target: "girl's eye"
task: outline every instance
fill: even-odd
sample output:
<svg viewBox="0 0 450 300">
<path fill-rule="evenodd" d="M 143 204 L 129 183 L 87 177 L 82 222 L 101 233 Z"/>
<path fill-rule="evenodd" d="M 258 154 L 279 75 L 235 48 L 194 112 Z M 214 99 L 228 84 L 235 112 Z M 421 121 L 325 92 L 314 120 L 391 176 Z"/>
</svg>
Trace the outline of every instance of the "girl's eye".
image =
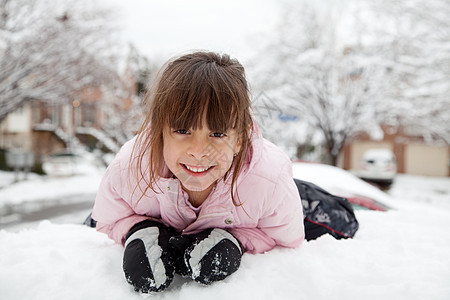
<svg viewBox="0 0 450 300">
<path fill-rule="evenodd" d="M 226 134 L 221 132 L 215 132 L 211 133 L 211 135 L 212 137 L 221 138 L 226 136 Z"/>
<path fill-rule="evenodd" d="M 184 129 L 176 129 L 178 130 L 174 130 L 174 132 L 180 134 L 184 135 L 185 134 L 189 134 L 190 132 L 188 130 Z"/>
</svg>

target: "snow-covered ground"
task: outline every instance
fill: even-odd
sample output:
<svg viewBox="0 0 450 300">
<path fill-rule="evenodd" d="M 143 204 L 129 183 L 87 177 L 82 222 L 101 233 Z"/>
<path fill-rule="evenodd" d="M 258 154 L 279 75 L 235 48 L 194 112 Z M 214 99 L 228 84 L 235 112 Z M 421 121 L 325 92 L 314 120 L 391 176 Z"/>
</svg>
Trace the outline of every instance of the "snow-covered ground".
<svg viewBox="0 0 450 300">
<path fill-rule="evenodd" d="M 353 240 L 336 240 L 330 236 L 324 236 L 314 241 L 306 242 L 298 249 L 275 249 L 265 254 L 253 255 L 245 254 L 240 269 L 224 281 L 205 287 L 178 277 L 167 291 L 154 295 L 142 295 L 135 293 L 125 281 L 122 271 L 122 247 L 115 244 L 104 235 L 88 227 L 76 224 L 82 222 L 81 216 L 77 222 L 66 221 L 67 224 L 57 224 L 53 221 L 43 221 L 39 223 L 22 224 L 20 228 L 9 228 L 0 231 L 0 299 L 197 299 L 368 299 L 450 299 L 450 178 L 436 178 L 400 175 L 387 195 L 382 195 L 394 209 L 384 212 L 356 210 L 360 228 Z M 53 179 L 34 176 L 22 183 L 10 184 L 11 173 L 0 173 L 0 205 L 25 203 L 47 198 L 54 202 L 68 194 L 94 193 L 100 179 L 100 174 L 70 178 Z M 324 182 L 337 182 L 339 178 L 328 178 L 322 171 L 320 176 Z M 366 185 L 367 192 L 373 192 L 371 187 Z M 358 189 L 365 189 L 363 184 Z"/>
<path fill-rule="evenodd" d="M 33 213 L 41 211 L 40 215 L 44 215 L 49 208 L 54 208 L 47 213 L 51 214 L 56 212 L 60 214 L 66 209 L 79 210 L 83 207 L 86 209 L 73 216 L 64 216 L 61 218 L 52 218 L 52 221 L 59 223 L 75 222 L 77 218 L 86 217 L 90 210 L 94 201 L 97 189 L 104 171 L 100 169 L 96 171 L 87 172 L 83 175 L 68 177 L 39 176 L 35 174 L 29 174 L 27 180 L 21 181 L 14 183 L 15 175 L 10 172 L 0 172 L 0 229 L 5 228 L 9 228 L 18 223 L 20 224 L 10 229 L 16 231 L 22 228 L 26 228 L 37 225 L 37 223 L 22 223 L 28 219 L 33 218 Z"/>
<path fill-rule="evenodd" d="M 27 180 L 22 180 L 14 183 L 15 176 L 13 172 L 8 172 L 0 171 L 0 209 L 10 205 L 20 205 L 26 202 L 31 202 L 44 199 L 48 201 L 57 201 L 58 198 L 72 195 L 96 193 L 100 181 L 105 169 L 100 169 L 96 172 L 91 172 L 76 176 L 66 177 L 62 177 L 40 176 L 33 173 L 29 173 Z"/>
</svg>

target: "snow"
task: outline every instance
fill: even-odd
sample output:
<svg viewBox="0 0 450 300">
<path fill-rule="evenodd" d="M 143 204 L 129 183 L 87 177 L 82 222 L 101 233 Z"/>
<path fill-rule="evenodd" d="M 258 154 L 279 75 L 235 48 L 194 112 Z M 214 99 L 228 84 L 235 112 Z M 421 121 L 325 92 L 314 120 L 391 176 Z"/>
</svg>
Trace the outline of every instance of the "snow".
<svg viewBox="0 0 450 300">
<path fill-rule="evenodd" d="M 330 192 L 330 193 L 345 197 L 356 196 L 364 196 L 375 200 L 389 207 L 395 207 L 396 203 L 389 195 L 381 191 L 377 188 L 359 179 L 354 175 L 339 168 L 324 164 L 308 163 L 293 163 L 293 176 L 296 178 L 312 182 Z"/>
<path fill-rule="evenodd" d="M 76 206 L 93 207 L 89 202 L 93 203 L 101 179 L 104 172 L 101 168 L 98 169 L 90 168 L 89 171 L 77 176 L 66 177 L 39 176 L 30 172 L 27 176 L 27 180 L 23 180 L 13 183 L 16 177 L 13 172 L 4 172 L 0 171 L 0 229 L 15 223 L 21 222 L 25 215 L 29 214 L 56 206 Z M 84 220 L 89 212 L 89 209 L 77 215 L 73 215 L 70 219 L 65 218 L 52 220 L 61 223 L 69 221 Z M 20 224 L 20 226 L 16 226 L 15 231 L 23 228 L 27 228 L 27 224 Z M 25 175 L 20 173 L 19 179 L 23 179 Z"/>
<path fill-rule="evenodd" d="M 371 150 L 367 150 L 364 154 L 364 157 L 367 159 L 382 159 L 390 161 L 393 157 L 393 154 L 391 150 L 387 149 L 369 149 Z"/>
<path fill-rule="evenodd" d="M 358 180 L 343 171 L 337 176 L 336 170 L 324 168 L 314 171 L 312 165 L 303 172 L 297 167 L 293 170 L 305 178 L 330 187 L 342 185 L 359 193 L 370 194 L 396 208 L 386 212 L 356 210 L 356 214 L 360 224 L 360 228 L 353 240 L 336 240 L 330 236 L 323 236 L 314 241 L 306 242 L 298 249 L 288 249 L 278 248 L 266 253 L 256 255 L 244 254 L 240 269 L 224 281 L 205 287 L 177 276 L 170 288 L 161 294 L 147 295 L 137 294 L 125 281 L 122 271 L 122 247 L 91 228 L 76 224 L 56 224 L 51 221 L 43 221 L 15 231 L 9 228 L 0 231 L 0 299 L 213 299 L 331 299 L 450 299 L 450 234 L 448 228 L 450 217 L 450 178 L 398 175 L 388 195 L 366 184 L 357 185 Z M 44 178 L 32 176 L 26 181 L 14 184 L 3 184 L 12 181 L 12 174 L 1 172 L 0 202 L 15 195 L 14 202 L 39 200 L 50 195 L 50 190 L 54 189 L 53 200 L 56 195 L 63 196 L 63 183 L 68 193 L 75 193 L 83 183 L 88 191 L 98 184 L 99 175 L 95 180 L 93 175 L 69 178 Z M 34 197 L 29 193 L 18 193 L 22 191 L 33 191 Z M 21 198 L 18 194 L 28 195 Z"/>
<path fill-rule="evenodd" d="M 0 211 L 6 206 L 19 205 L 25 202 L 32 202 L 37 200 L 56 201 L 63 197 L 86 194 L 95 194 L 99 185 L 104 169 L 99 169 L 96 171 L 91 168 L 82 175 L 69 177 L 62 177 L 40 176 L 29 173 L 27 181 L 22 181 L 12 184 L 14 180 L 14 174 L 0 171 Z"/>
</svg>

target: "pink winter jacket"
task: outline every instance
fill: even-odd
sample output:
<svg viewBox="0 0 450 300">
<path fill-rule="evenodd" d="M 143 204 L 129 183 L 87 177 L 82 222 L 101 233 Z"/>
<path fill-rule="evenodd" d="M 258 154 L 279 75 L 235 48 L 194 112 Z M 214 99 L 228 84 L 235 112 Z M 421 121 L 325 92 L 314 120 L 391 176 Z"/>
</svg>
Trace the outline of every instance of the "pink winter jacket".
<svg viewBox="0 0 450 300">
<path fill-rule="evenodd" d="M 230 193 L 231 176 L 225 181 L 220 179 L 211 193 L 202 205 L 201 210 L 197 213 L 188 201 L 187 193 L 182 189 L 180 181 L 175 178 L 161 178 L 158 182 L 161 192 L 156 193 L 150 189 L 143 195 L 130 178 L 129 163 L 135 138 L 124 145 L 106 171 L 97 194 L 92 216 L 97 222 L 97 230 L 105 233 L 118 243 L 123 244 L 125 236 L 134 224 L 150 218 L 157 220 L 186 234 L 196 233 L 208 228 L 222 228 L 227 230 L 239 240 L 246 252 L 261 253 L 278 246 L 297 248 L 304 240 L 303 214 L 300 197 L 292 176 L 291 160 L 273 144 L 262 138 L 259 133 L 253 131 L 251 149 L 237 182 L 237 190 L 242 207 L 233 205 Z"/>
</svg>

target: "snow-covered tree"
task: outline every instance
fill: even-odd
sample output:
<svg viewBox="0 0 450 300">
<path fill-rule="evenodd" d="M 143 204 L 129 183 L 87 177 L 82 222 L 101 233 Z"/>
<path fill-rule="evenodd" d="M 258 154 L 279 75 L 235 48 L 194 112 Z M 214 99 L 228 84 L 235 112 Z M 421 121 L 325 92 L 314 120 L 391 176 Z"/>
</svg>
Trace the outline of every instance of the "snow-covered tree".
<svg viewBox="0 0 450 300">
<path fill-rule="evenodd" d="M 262 89 L 272 97 L 278 99 L 277 105 L 285 112 L 308 124 L 310 129 L 320 133 L 328 155 L 328 162 L 335 165 L 347 138 L 356 132 L 364 130 L 368 131 L 377 126 L 375 104 L 380 95 L 378 84 L 378 80 L 382 74 L 365 59 L 352 49 L 346 49 L 340 41 L 342 37 L 339 30 L 340 20 L 338 15 L 320 13 L 314 8 L 302 5 L 296 5 L 287 9 L 281 21 L 277 36 L 273 38 L 264 51 L 264 56 L 269 58 L 265 60 L 265 70 L 258 72 L 256 88 Z"/>
<path fill-rule="evenodd" d="M 290 6 L 283 16 L 276 36 L 271 37 L 251 71 L 256 92 L 264 91 L 285 112 L 296 115 L 299 121 L 307 122 L 312 130 L 319 131 L 329 155 L 329 162 L 334 164 L 347 138 L 363 130 L 377 138 L 383 137 L 378 124 L 399 125 L 409 134 L 422 136 L 427 140 L 438 140 L 450 143 L 450 69 L 450 2 L 445 0 L 369 1 L 348 1 L 346 6 L 340 6 L 337 11 L 297 4 Z"/>
<path fill-rule="evenodd" d="M 139 51 L 133 44 L 130 44 L 126 62 L 126 71 L 127 75 L 135 85 L 136 94 L 141 96 L 146 93 L 153 78 L 156 75 L 158 67 L 155 63 L 151 63 L 149 59 L 141 53 Z"/>
<path fill-rule="evenodd" d="M 142 102 L 146 92 L 153 78 L 157 72 L 157 66 L 139 51 L 135 46 L 130 44 L 126 57 L 124 69 L 119 79 L 116 83 L 114 94 L 108 97 L 111 101 L 104 104 L 101 108 L 106 117 L 103 126 L 104 132 L 120 144 L 122 144 L 133 136 L 139 128 L 142 122 L 143 118 Z"/>
<path fill-rule="evenodd" d="M 113 47 L 108 43 L 109 30 L 105 25 L 105 12 L 91 9 L 87 10 L 76 1 L 34 0 L 0 0 L 0 121 L 25 102 L 34 99 L 57 101 L 67 101 L 70 95 L 86 86 L 108 81 L 115 72 L 112 51 Z"/>
<path fill-rule="evenodd" d="M 379 66 L 389 71 L 386 76 L 389 105 L 384 115 L 388 118 L 388 122 L 393 122 L 406 128 L 411 134 L 423 136 L 427 140 L 438 140 L 450 143 L 450 92 L 450 0 L 430 0 L 386 1 L 367 1 L 358 3 L 366 18 L 374 21 L 366 24 L 364 33 L 360 37 L 366 44 L 364 51 L 378 57 Z"/>
</svg>

